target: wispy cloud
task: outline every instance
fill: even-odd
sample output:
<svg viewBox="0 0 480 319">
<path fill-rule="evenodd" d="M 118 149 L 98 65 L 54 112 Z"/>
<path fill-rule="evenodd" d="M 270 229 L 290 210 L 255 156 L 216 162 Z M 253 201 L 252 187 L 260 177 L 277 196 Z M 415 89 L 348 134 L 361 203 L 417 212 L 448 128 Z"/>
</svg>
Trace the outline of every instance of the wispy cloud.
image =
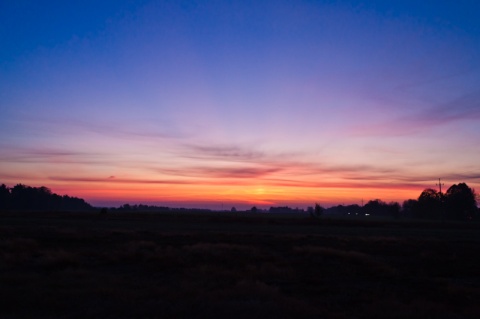
<svg viewBox="0 0 480 319">
<path fill-rule="evenodd" d="M 40 149 L 35 147 L 27 148 L 29 147 L 3 146 L 3 152 L 0 156 L 0 162 L 7 163 L 50 163 L 52 162 L 74 164 L 103 164 L 108 162 L 107 157 L 102 154 L 89 152 L 73 151 L 65 149 L 45 148 Z"/>
<path fill-rule="evenodd" d="M 236 184 L 255 180 L 265 182 L 280 182 L 280 186 L 318 187 L 327 184 L 321 181 L 341 180 L 350 185 L 365 183 L 381 183 L 394 180 L 400 182 L 405 181 L 395 179 L 395 176 L 404 176 L 405 172 L 398 168 L 360 164 L 344 165 L 337 165 L 329 163 L 310 162 L 278 157 L 263 152 L 261 156 L 256 156 L 254 161 L 249 155 L 247 162 L 234 160 L 229 162 L 232 155 L 228 152 L 224 152 L 222 147 L 220 154 L 215 160 L 227 158 L 223 163 L 229 166 L 186 166 L 173 168 L 151 167 L 150 169 L 159 174 L 185 178 L 223 179 L 236 180 Z M 226 150 L 235 150 L 233 158 L 246 158 L 241 154 L 251 154 L 247 151 L 238 152 L 239 148 L 231 147 Z M 320 182 L 310 182 L 316 180 Z"/>
<path fill-rule="evenodd" d="M 454 121 L 465 120 L 480 119 L 480 91 L 472 92 L 459 97 L 444 104 L 439 105 L 429 109 L 419 114 L 420 122 L 429 125 L 438 125 Z"/>
<path fill-rule="evenodd" d="M 424 109 L 412 114 L 401 116 L 385 122 L 360 124 L 353 127 L 347 132 L 351 135 L 360 136 L 401 136 L 415 134 L 439 126 L 459 121 L 463 121 L 480 120 L 480 91 L 476 91 L 465 94 L 447 102 Z"/>
<path fill-rule="evenodd" d="M 444 180 L 457 181 L 455 182 L 473 181 L 477 182 L 480 178 L 480 174 L 477 170 L 477 172 L 465 173 L 450 173 L 446 174 L 442 177 Z"/>
<path fill-rule="evenodd" d="M 331 188 L 338 189 L 419 189 L 419 184 L 406 182 L 400 183 L 392 183 L 391 181 L 383 180 L 377 180 L 366 177 L 362 180 L 350 181 L 346 180 L 332 181 L 327 180 L 323 181 L 314 181 L 316 182 L 299 180 L 277 179 L 270 179 L 268 180 L 272 185 L 286 187 L 295 187 L 321 189 L 327 189 Z"/>
<path fill-rule="evenodd" d="M 83 122 L 85 123 L 78 123 L 78 126 L 82 128 L 98 134 L 122 139 L 180 139 L 188 137 L 187 134 L 172 130 L 169 131 L 156 129 L 151 129 L 141 128 L 137 127 L 133 128 L 127 126 L 123 126 L 119 123 L 115 124 L 114 123 L 106 124 L 95 124 L 89 123 Z"/>
<path fill-rule="evenodd" d="M 177 128 L 171 127 L 173 123 L 160 123 L 164 125 L 154 125 L 147 121 L 140 121 L 142 125 L 136 125 L 135 120 L 127 123 L 102 118 L 101 121 L 88 121 L 70 118 L 46 118 L 32 117 L 28 115 L 24 115 L 21 119 L 17 120 L 26 123 L 30 127 L 35 126 L 39 126 L 44 130 L 56 133 L 66 134 L 75 133 L 93 133 L 98 135 L 126 140 L 137 140 L 146 139 L 150 140 L 167 139 L 182 139 L 191 136 Z"/>
<path fill-rule="evenodd" d="M 266 155 L 264 152 L 257 151 L 253 150 L 243 147 L 231 145 L 224 145 L 210 146 L 189 144 L 185 145 L 185 149 L 182 155 L 186 157 L 192 158 L 205 159 L 217 159 L 230 161 L 247 162 L 256 162 L 265 159 Z"/>
<path fill-rule="evenodd" d="M 103 178 L 95 177 L 69 177 L 55 176 L 51 176 L 47 178 L 52 181 L 73 182 L 100 183 L 104 183 L 135 184 L 193 184 L 197 183 L 193 181 L 171 180 L 161 180 L 137 179 L 115 178 L 107 177 Z"/>
<path fill-rule="evenodd" d="M 177 176 L 200 177 L 207 178 L 260 178 L 272 174 L 281 172 L 283 168 L 275 167 L 190 167 L 192 168 L 176 169 L 158 169 L 157 172 L 164 174 L 172 175 Z"/>
</svg>

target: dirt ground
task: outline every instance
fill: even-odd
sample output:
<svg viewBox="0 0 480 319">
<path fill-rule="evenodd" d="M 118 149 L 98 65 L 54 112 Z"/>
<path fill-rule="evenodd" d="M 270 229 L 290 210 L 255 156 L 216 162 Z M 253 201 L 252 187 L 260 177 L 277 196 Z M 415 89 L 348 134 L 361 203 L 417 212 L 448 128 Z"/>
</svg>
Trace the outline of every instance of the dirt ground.
<svg viewBox="0 0 480 319">
<path fill-rule="evenodd" d="M 314 219 L 304 215 L 284 215 L 229 213 L 108 213 L 105 217 L 95 213 L 0 213 L 0 318 L 61 318 L 65 317 L 144 318 L 391 318 L 478 318 L 480 314 L 480 225 L 469 223 L 435 223 L 411 221 Z"/>
</svg>

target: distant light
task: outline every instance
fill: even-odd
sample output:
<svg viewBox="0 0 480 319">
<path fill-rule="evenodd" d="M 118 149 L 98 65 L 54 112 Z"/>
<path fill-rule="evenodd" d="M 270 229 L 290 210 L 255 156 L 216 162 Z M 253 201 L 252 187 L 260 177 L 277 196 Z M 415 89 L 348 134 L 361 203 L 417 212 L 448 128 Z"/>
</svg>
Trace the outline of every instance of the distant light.
<svg viewBox="0 0 480 319">
<path fill-rule="evenodd" d="M 365 216 L 369 216 L 371 214 L 367 213 L 366 212 Z"/>
</svg>

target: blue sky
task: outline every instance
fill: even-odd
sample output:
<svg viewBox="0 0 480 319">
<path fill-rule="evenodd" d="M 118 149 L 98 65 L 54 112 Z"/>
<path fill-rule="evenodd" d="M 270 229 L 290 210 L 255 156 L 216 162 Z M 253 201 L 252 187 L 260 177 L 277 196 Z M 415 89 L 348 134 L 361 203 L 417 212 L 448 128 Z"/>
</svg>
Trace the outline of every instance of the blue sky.
<svg viewBox="0 0 480 319">
<path fill-rule="evenodd" d="M 0 182 L 47 186 L 58 192 L 81 196 L 95 204 L 116 204 L 124 201 L 214 207 L 221 201 L 241 206 L 282 204 L 306 206 L 318 200 L 328 206 L 337 203 L 359 203 L 363 197 L 398 201 L 417 196 L 425 187 L 434 187 L 436 178 L 442 177 L 447 185 L 464 181 L 474 187 L 479 185 L 480 93 L 480 4 L 475 1 L 114 1 L 68 3 L 57 1 L 14 1 L 0 4 L 0 113 Z"/>
</svg>

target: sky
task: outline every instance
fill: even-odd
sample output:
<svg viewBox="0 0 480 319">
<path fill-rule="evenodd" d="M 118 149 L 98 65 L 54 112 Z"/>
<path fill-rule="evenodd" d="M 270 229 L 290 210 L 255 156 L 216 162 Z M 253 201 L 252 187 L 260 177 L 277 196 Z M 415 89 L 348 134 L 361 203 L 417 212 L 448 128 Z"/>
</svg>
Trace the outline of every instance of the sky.
<svg viewBox="0 0 480 319">
<path fill-rule="evenodd" d="M 318 203 L 326 207 L 339 204 L 359 204 L 375 198 L 388 202 L 417 198 L 424 188 L 435 188 L 439 177 L 445 188 L 461 181 L 480 191 L 480 1 L 299 1 L 124 1 L 0 1 L 0 182 L 12 187 L 18 183 L 49 187 L 53 192 L 79 197 L 96 206 L 116 206 L 126 203 L 219 209 L 282 206 L 306 208 Z"/>
</svg>

